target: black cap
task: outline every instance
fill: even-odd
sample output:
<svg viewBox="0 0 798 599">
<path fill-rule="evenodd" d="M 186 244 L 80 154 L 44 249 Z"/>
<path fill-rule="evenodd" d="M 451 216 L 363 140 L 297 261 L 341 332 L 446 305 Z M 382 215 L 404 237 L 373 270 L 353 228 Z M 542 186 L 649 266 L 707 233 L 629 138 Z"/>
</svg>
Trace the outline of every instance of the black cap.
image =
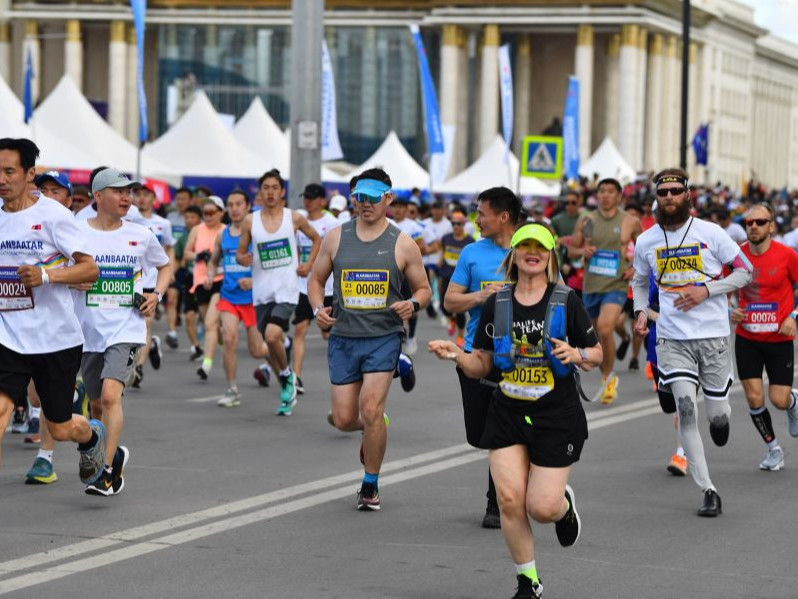
<svg viewBox="0 0 798 599">
<path fill-rule="evenodd" d="M 299 196 L 308 199 L 325 198 L 326 196 L 326 190 L 322 185 L 313 183 L 306 185 L 304 190 Z"/>
</svg>

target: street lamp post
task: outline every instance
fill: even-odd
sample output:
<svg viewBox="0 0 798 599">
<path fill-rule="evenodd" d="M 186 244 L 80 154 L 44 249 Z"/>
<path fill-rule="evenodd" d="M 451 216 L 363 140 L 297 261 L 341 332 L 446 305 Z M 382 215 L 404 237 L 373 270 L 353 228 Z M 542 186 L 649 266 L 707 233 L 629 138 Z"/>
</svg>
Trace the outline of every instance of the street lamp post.
<svg viewBox="0 0 798 599">
<path fill-rule="evenodd" d="M 681 108 L 680 131 L 680 167 L 687 170 L 687 136 L 689 97 L 689 59 L 690 37 L 690 0 L 683 0 L 683 12 L 682 16 L 683 34 L 681 85 Z"/>
</svg>

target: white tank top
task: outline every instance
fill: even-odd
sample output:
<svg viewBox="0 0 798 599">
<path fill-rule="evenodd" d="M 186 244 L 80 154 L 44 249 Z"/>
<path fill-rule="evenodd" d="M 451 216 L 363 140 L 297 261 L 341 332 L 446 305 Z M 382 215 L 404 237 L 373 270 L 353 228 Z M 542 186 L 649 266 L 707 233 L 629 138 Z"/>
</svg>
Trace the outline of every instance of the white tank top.
<svg viewBox="0 0 798 599">
<path fill-rule="evenodd" d="M 253 214 L 252 229 L 252 243 L 253 303 L 258 306 L 272 302 L 297 304 L 299 296 L 298 277 L 297 272 L 298 256 L 291 209 L 284 208 L 282 223 L 275 233 L 266 232 L 260 211 Z"/>
</svg>

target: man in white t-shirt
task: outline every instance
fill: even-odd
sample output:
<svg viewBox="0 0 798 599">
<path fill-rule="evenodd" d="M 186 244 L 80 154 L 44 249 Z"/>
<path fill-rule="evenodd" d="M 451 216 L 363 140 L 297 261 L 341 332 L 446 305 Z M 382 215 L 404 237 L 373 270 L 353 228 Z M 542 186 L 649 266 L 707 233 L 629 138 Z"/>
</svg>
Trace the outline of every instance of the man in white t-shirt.
<svg viewBox="0 0 798 599">
<path fill-rule="evenodd" d="M 424 229 L 423 237 L 428 251 L 423 257 L 423 261 L 431 286 L 436 278 L 441 255 L 441 241 L 444 235 L 452 233 L 452 224 L 446 216 L 444 200 L 436 200 L 431 207 L 431 216 L 421 222 Z M 431 302 L 427 307 L 427 314 L 433 319 L 436 315 L 435 302 Z M 438 305 L 442 302 L 442 292 L 441 281 L 438 277 L 437 286 Z"/>
<path fill-rule="evenodd" d="M 131 205 L 131 188 L 136 184 L 116 169 L 106 169 L 95 176 L 92 187 L 98 216 L 80 222 L 78 226 L 100 270 L 99 278 L 92 284 L 79 285 L 74 297 L 75 310 L 84 334 L 84 342 L 81 369 L 85 386 L 91 402 L 92 414 L 101 418 L 106 430 L 105 463 L 100 478 L 86 487 L 86 494 L 108 496 L 120 493 L 124 486 L 123 469 L 129 458 L 129 450 L 119 443 L 123 425 L 122 398 L 126 382 L 130 376 L 138 349 L 145 344 L 147 333 L 146 318 L 151 317 L 167 289 L 171 276 L 170 260 L 153 233 L 144 226 L 122 220 Z M 145 288 L 148 272 L 155 275 L 154 289 L 149 293 Z"/>
<path fill-rule="evenodd" d="M 725 208 L 721 208 L 716 210 L 713 215 L 714 219 L 735 242 L 739 245 L 747 241 L 747 236 L 744 228 L 732 220 L 728 210 Z"/>
<path fill-rule="evenodd" d="M 80 363 L 83 338 L 68 286 L 96 281 L 99 270 L 68 209 L 44 196 L 37 197 L 29 191 L 35 175 L 35 162 L 39 154 L 37 146 L 29 139 L 0 138 L 0 198 L 4 199 L 0 213 L 0 441 L 8 425 L 16 401 L 25 396 L 30 380 L 36 385 L 49 431 L 55 440 L 77 442 L 80 453 L 79 471 L 82 482 L 90 485 L 100 476 L 104 462 L 105 430 L 102 422 L 71 413 L 74 387 Z M 74 266 L 67 266 L 70 259 L 74 260 Z"/>
<path fill-rule="evenodd" d="M 728 441 L 730 420 L 729 392 L 733 378 L 727 293 L 737 291 L 752 280 L 752 267 L 740 248 L 718 225 L 691 217 L 686 172 L 680 169 L 665 169 L 655 176 L 658 210 L 656 224 L 638 237 L 635 245 L 633 289 L 634 293 L 635 332 L 642 336 L 648 333 L 647 315 L 650 277 L 652 273 L 659 288 L 660 308 L 656 327 L 660 401 L 665 413 L 677 412 L 680 436 L 693 478 L 704 494 L 704 500 L 698 511 L 698 516 L 715 517 L 722 512 L 721 500 L 710 478 L 700 434 L 698 430 L 697 389 L 700 384 L 705 397 L 705 406 L 711 436 L 716 445 L 723 446 Z M 723 266 L 731 268 L 731 274 L 722 279 Z"/>
</svg>

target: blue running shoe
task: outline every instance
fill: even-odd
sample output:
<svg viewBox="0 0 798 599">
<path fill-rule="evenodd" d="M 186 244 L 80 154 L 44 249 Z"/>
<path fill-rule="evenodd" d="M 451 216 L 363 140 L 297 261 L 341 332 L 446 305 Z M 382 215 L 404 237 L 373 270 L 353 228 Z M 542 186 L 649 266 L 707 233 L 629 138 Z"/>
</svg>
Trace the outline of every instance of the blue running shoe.
<svg viewBox="0 0 798 599">
<path fill-rule="evenodd" d="M 28 484 L 50 484 L 58 480 L 58 476 L 54 471 L 53 466 L 51 462 L 41 457 L 37 457 L 34 461 L 33 465 L 27 473 L 25 483 Z"/>
<path fill-rule="evenodd" d="M 105 461 L 105 448 L 106 436 L 104 426 L 100 420 L 93 419 L 89 421 L 91 428 L 97 435 L 97 440 L 93 447 L 81 450 L 79 445 L 80 458 L 79 461 L 79 474 L 81 482 L 87 485 L 90 485 L 97 481 L 103 472 Z"/>
<path fill-rule="evenodd" d="M 291 403 L 295 406 L 297 393 L 296 382 L 296 375 L 292 370 L 288 376 L 280 376 L 281 389 L 280 396 L 281 403 Z"/>
</svg>

